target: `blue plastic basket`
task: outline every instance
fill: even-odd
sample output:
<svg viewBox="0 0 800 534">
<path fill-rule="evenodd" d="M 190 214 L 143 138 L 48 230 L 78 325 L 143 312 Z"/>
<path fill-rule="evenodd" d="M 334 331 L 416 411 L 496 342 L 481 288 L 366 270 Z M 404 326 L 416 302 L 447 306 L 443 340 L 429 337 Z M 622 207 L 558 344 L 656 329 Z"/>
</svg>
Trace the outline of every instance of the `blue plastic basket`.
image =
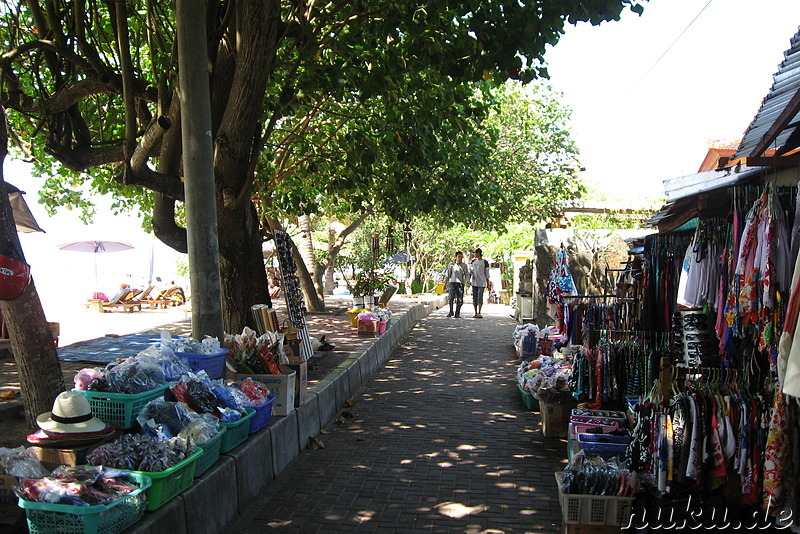
<svg viewBox="0 0 800 534">
<path fill-rule="evenodd" d="M 176 355 L 186 359 L 192 371 L 197 372 L 203 369 L 211 379 L 217 379 L 224 378 L 225 370 L 225 360 L 228 353 L 228 349 L 220 349 L 220 351 L 210 354 L 204 354 L 184 352 L 177 352 Z"/>
<path fill-rule="evenodd" d="M 272 407 L 276 397 L 270 394 L 267 401 L 261 405 L 252 407 L 255 411 L 255 413 L 250 421 L 249 434 L 252 434 L 267 426 L 271 422 L 272 412 Z"/>
<path fill-rule="evenodd" d="M 603 434 L 590 434 L 582 433 L 578 435 L 578 442 L 579 446 L 586 454 L 606 457 L 619 456 L 623 455 L 631 439 L 631 436 L 619 436 Z"/>
<path fill-rule="evenodd" d="M 525 359 L 535 356 L 537 351 L 538 343 L 538 339 L 535 333 L 530 332 L 523 337 L 522 348 L 522 358 Z"/>
</svg>

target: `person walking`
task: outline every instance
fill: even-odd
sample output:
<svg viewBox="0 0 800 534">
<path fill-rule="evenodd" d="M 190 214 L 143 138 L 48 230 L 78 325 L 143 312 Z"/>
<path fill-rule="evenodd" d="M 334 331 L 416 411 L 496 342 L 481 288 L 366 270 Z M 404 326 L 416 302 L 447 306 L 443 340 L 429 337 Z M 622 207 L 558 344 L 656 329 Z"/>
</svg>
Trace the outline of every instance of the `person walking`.
<svg viewBox="0 0 800 534">
<path fill-rule="evenodd" d="M 474 252 L 474 256 L 470 261 L 471 284 L 472 288 L 473 306 L 475 311 L 474 318 L 482 318 L 481 314 L 483 302 L 484 291 L 487 286 L 489 262 L 482 258 L 482 249 L 478 248 Z"/>
<path fill-rule="evenodd" d="M 469 277 L 469 269 L 466 263 L 463 262 L 463 252 L 457 251 L 455 255 L 455 260 L 448 265 L 445 276 L 445 279 L 448 284 L 449 290 L 448 298 L 449 304 L 449 312 L 447 317 L 451 317 L 460 318 L 460 311 L 463 304 L 464 287 Z M 454 301 L 456 305 L 454 315 L 453 307 Z"/>
</svg>

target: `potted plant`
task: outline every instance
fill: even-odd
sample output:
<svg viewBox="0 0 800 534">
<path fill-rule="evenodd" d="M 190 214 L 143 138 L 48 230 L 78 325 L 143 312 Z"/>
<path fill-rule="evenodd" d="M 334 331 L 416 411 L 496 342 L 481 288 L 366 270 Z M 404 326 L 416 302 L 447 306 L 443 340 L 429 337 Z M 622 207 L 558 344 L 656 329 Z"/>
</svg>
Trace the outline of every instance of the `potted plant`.
<svg viewBox="0 0 800 534">
<path fill-rule="evenodd" d="M 355 278 L 354 295 L 365 297 L 369 302 L 365 302 L 369 307 L 373 307 L 375 303 L 374 301 L 375 293 L 383 290 L 387 284 L 392 280 L 392 276 L 388 273 L 369 269 L 364 270 L 357 274 Z"/>
<path fill-rule="evenodd" d="M 368 290 L 368 273 L 363 271 L 356 274 L 354 278 L 355 282 L 352 288 L 353 296 L 353 305 L 354 309 L 359 309 L 364 308 L 364 298 Z"/>
</svg>

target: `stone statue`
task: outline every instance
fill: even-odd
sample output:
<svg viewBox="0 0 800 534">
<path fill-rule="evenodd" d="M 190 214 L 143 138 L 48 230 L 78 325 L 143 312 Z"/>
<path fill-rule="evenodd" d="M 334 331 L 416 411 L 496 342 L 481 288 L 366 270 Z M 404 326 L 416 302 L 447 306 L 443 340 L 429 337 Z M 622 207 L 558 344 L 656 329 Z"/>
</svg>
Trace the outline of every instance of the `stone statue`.
<svg viewBox="0 0 800 534">
<path fill-rule="evenodd" d="M 591 285 L 591 281 L 592 269 L 595 255 L 594 251 L 580 250 L 570 247 L 569 267 L 575 283 L 578 294 L 591 294 L 595 292 Z"/>
<path fill-rule="evenodd" d="M 523 266 L 520 267 L 519 272 L 519 294 L 522 296 L 533 296 L 533 270 L 530 259 L 528 259 Z"/>
</svg>

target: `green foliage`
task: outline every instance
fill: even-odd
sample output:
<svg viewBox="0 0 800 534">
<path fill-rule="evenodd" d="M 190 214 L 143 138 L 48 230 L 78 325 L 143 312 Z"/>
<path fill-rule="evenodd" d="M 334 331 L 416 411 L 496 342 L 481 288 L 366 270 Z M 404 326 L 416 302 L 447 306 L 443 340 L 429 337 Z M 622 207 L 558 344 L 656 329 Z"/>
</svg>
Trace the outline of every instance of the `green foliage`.
<svg viewBox="0 0 800 534">
<path fill-rule="evenodd" d="M 367 266 L 355 276 L 355 284 L 352 290 L 356 296 L 365 296 L 372 295 L 381 290 L 389 283 L 393 280 L 393 276 L 385 271 L 376 264 Z"/>
<path fill-rule="evenodd" d="M 189 277 L 189 268 L 188 261 L 179 258 L 176 262 L 176 273 L 181 276 L 185 277 Z"/>
<path fill-rule="evenodd" d="M 152 206 L 152 194 L 144 188 L 123 183 L 116 162 L 121 161 L 118 157 L 91 158 L 90 152 L 107 150 L 118 144 L 125 131 L 123 103 L 110 82 L 103 89 L 76 92 L 82 97 L 66 110 L 59 109 L 58 98 L 81 85 L 89 85 L 100 76 L 108 78 L 121 70 L 116 45 L 117 32 L 109 8 L 113 3 L 69 4 L 58 10 L 49 10 L 45 20 L 37 3 L 5 0 L 0 8 L 0 31 L 6 50 L 15 51 L 1 67 L 4 77 L 2 102 L 6 107 L 11 128 L 12 156 L 32 163 L 33 174 L 43 178 L 39 201 L 51 215 L 61 207 L 76 211 L 83 222 L 91 221 L 95 209 L 91 196 L 97 194 L 110 196 L 113 213 L 138 209 L 146 214 Z M 157 86 L 160 77 L 175 65 L 170 43 L 175 32 L 171 2 L 149 3 L 146 9 L 133 2 L 127 19 L 133 64 L 139 79 L 140 98 L 146 95 L 145 85 Z M 105 60 L 107 69 L 100 73 L 87 70 L 88 65 L 101 66 Z M 79 18 L 82 25 L 80 39 L 72 33 Z M 96 54 L 88 61 L 80 55 L 89 50 Z M 89 12 L 71 13 L 80 7 Z M 141 98 L 140 105 L 147 106 L 147 98 Z M 148 228 L 151 220 L 145 216 L 144 223 Z M 153 34 L 160 34 L 162 38 L 152 39 Z M 40 36 L 51 41 L 36 41 Z M 51 105 L 41 105 L 41 101 L 49 101 Z M 53 110 L 48 116 L 43 110 Z"/>
<path fill-rule="evenodd" d="M 281 123 L 282 139 L 292 138 L 292 145 L 272 147 L 282 161 L 259 185 L 273 190 L 272 208 L 283 214 L 320 213 L 342 214 L 378 211 L 398 221 L 424 214 L 433 216 L 443 224 L 457 222 L 476 229 L 501 229 L 508 221 L 542 221 L 558 212 L 563 201 L 579 198 L 585 190 L 577 178 L 577 151 L 568 131 L 569 112 L 558 103 L 558 96 L 545 86 L 522 87 L 514 82 L 493 90 L 485 83 L 447 88 L 431 84 L 429 76 L 405 76 L 406 95 L 392 99 L 378 98 L 366 102 L 361 99 L 320 103 L 312 116 L 299 116 Z M 481 218 L 474 217 L 473 212 L 483 213 Z"/>
<path fill-rule="evenodd" d="M 448 236 L 449 249 L 470 241 L 465 229 L 498 229 L 510 221 L 539 221 L 551 213 L 558 200 L 579 197 L 583 190 L 574 180 L 573 148 L 566 127 L 568 114 L 543 92 L 525 93 L 517 84 L 492 91 L 510 79 L 526 83 L 547 76 L 543 53 L 557 42 L 567 23 L 616 21 L 625 7 L 641 13 L 642 0 L 519 0 L 440 0 L 430 3 L 372 0 L 304 4 L 239 0 L 211 5 L 207 12 L 210 87 L 217 195 L 226 202 L 219 222 L 222 253 L 233 273 L 242 273 L 247 251 L 260 237 L 252 230 L 251 193 L 265 216 L 319 213 L 342 215 L 375 211 L 399 221 L 416 216 Z M 47 3 L 0 0 L 0 34 L 5 52 L 0 67 L 0 102 L 8 111 L 11 141 L 47 180 L 43 193 L 48 209 L 71 205 L 91 217 L 91 194 L 111 195 L 114 211 L 136 208 L 149 213 L 155 192 L 180 202 L 183 196 L 180 150 L 163 150 L 160 128 L 180 121 L 171 101 L 179 99 L 174 2 L 167 0 Z M 426 254 L 431 266 L 450 255 Z M 123 82 L 122 67 L 130 58 L 131 68 Z M 124 6 L 127 16 L 119 17 L 115 10 Z M 130 45 L 120 45 L 119 36 L 124 34 Z"/>
<path fill-rule="evenodd" d="M 647 221 L 650 217 L 652 212 L 644 210 L 642 212 L 633 214 L 617 214 L 613 213 L 597 214 L 583 214 L 577 215 L 571 218 L 571 227 L 578 229 L 644 229 Z"/>
<path fill-rule="evenodd" d="M 536 228 L 530 223 L 524 222 L 508 224 L 504 231 L 496 232 L 487 232 L 484 236 L 483 246 L 484 256 L 501 259 L 505 259 L 506 255 L 518 250 L 527 250 L 532 249 L 535 243 L 536 233 Z"/>
<path fill-rule="evenodd" d="M 411 287 L 412 291 L 412 294 L 416 294 L 424 292 L 425 286 L 424 282 L 421 279 L 417 278 L 416 279 L 412 281 Z"/>
<path fill-rule="evenodd" d="M 558 102 L 558 95 L 545 85 L 532 84 L 526 87 L 510 82 L 494 92 L 497 104 L 489 115 L 486 127 L 497 132 L 496 148 L 491 155 L 492 175 L 502 193 L 499 200 L 488 213 L 491 220 L 503 222 L 539 222 L 560 213 L 562 202 L 579 198 L 587 191 L 577 176 L 578 167 L 578 149 L 571 139 L 568 124 L 570 112 Z"/>
</svg>

